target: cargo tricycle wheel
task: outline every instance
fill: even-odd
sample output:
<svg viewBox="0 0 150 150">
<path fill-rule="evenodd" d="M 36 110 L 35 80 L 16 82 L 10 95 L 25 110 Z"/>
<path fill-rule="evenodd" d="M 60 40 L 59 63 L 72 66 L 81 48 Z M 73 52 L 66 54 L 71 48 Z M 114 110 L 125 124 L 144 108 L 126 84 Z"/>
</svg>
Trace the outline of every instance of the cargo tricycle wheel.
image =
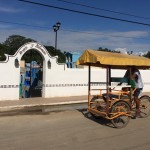
<svg viewBox="0 0 150 150">
<path fill-rule="evenodd" d="M 90 106 L 92 108 L 98 109 L 97 100 L 99 99 L 95 97 L 94 96 L 91 100 L 92 104 L 91 102 Z M 97 115 L 90 112 L 91 116 L 95 119 L 97 119 L 101 118 L 101 117 Z"/>
<path fill-rule="evenodd" d="M 140 112 L 141 110 L 140 116 L 143 118 L 148 117 L 150 114 L 150 97 L 148 96 L 142 96 L 140 99 Z"/>
<path fill-rule="evenodd" d="M 111 121 L 114 126 L 114 127 L 118 128 L 122 128 L 126 126 L 129 122 L 131 117 L 130 116 L 123 114 L 121 116 L 121 113 L 125 113 L 128 114 L 130 111 L 131 110 L 129 104 L 127 102 L 120 100 L 118 102 L 114 103 L 111 109 L 111 117 L 113 117 L 118 114 L 120 114 L 119 116 L 111 120 Z"/>
</svg>

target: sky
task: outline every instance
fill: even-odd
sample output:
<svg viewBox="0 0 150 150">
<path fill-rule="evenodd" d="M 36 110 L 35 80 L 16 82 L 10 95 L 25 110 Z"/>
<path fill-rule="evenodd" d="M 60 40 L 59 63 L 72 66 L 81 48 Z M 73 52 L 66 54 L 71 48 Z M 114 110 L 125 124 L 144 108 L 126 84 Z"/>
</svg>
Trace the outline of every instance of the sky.
<svg viewBox="0 0 150 150">
<path fill-rule="evenodd" d="M 29 1 L 53 6 L 78 11 L 84 13 L 78 13 L 70 11 L 37 5 L 30 3 L 24 2 L 17 0 L 0 0 L 0 43 L 3 43 L 9 36 L 14 35 L 19 35 L 31 38 L 44 45 L 48 45 L 55 46 L 55 33 L 52 26 L 58 22 L 62 23 L 61 24 L 60 28 L 57 32 L 57 48 L 62 51 L 77 52 L 82 52 L 87 49 L 98 49 L 99 47 L 106 48 L 113 50 L 128 51 L 133 51 L 133 53 L 144 53 L 150 50 L 150 0 L 27 0 Z M 143 24 L 132 23 L 101 17 L 101 16 L 111 17 L 134 22 L 139 22 Z M 148 25 L 141 25 L 146 24 Z"/>
</svg>

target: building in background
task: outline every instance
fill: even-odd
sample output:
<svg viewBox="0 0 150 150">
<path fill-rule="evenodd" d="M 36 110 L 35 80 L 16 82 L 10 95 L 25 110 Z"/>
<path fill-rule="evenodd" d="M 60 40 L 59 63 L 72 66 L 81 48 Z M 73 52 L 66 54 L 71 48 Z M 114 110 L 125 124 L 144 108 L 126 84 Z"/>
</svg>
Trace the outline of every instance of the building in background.
<svg viewBox="0 0 150 150">
<path fill-rule="evenodd" d="M 64 52 L 64 53 L 66 57 L 66 63 L 68 68 L 78 68 L 78 65 L 77 67 L 76 62 L 81 55 L 81 53 L 77 52 Z"/>
</svg>

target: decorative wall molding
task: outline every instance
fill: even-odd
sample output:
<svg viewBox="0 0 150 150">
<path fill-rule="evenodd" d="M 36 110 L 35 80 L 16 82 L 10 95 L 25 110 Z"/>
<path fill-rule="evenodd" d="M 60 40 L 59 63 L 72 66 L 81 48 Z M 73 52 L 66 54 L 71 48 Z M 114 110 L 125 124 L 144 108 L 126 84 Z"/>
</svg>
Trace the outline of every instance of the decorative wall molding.
<svg viewBox="0 0 150 150">
<path fill-rule="evenodd" d="M 19 88 L 19 85 L 0 85 L 0 88 Z"/>
</svg>

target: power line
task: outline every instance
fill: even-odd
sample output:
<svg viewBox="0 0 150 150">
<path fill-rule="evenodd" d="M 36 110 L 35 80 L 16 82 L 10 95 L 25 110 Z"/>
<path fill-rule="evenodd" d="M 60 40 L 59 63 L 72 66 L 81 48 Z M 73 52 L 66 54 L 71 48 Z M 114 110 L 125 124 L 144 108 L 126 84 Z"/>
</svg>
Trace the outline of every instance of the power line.
<svg viewBox="0 0 150 150">
<path fill-rule="evenodd" d="M 19 1 L 33 4 L 43 6 L 52 8 L 57 9 L 68 11 L 82 14 L 92 16 L 103 18 L 108 19 L 120 21 L 125 22 L 136 24 L 147 26 L 150 26 L 150 24 L 139 22 L 128 20 L 117 18 L 106 16 L 96 14 L 80 11 L 71 9 L 59 7 L 51 5 L 41 3 L 33 2 L 26 0 L 17 0 Z"/>
<path fill-rule="evenodd" d="M 122 36 L 116 35 L 106 34 L 100 33 L 90 32 L 82 31 L 67 29 L 60 29 L 60 30 L 69 32 L 73 32 L 86 34 L 99 35 L 104 35 L 110 37 L 117 37 L 126 38 L 141 39 L 146 40 L 150 40 L 149 38 L 144 38 L 132 37 Z M 12 24 L 24 26 L 35 28 L 48 29 L 50 29 L 49 27 L 39 26 L 26 24 L 20 23 L 15 22 L 7 21 L 0 20 L 1 23 Z M 52 28 L 51 28 L 52 31 L 54 29 Z"/>
<path fill-rule="evenodd" d="M 150 18 L 141 16 L 138 16 L 133 14 L 125 13 L 117 11 L 105 9 L 97 7 L 87 5 L 79 3 L 71 2 L 64 0 L 55 0 L 58 1 L 70 4 L 81 6 L 94 9 L 99 10 L 100 10 L 113 13 L 124 15 L 138 18 L 147 19 L 149 20 Z"/>
<path fill-rule="evenodd" d="M 20 23 L 12 22 L 8 21 L 4 21 L 0 20 L 1 23 L 13 24 L 18 25 L 25 26 L 32 27 L 36 28 L 34 27 L 39 28 L 44 28 L 42 29 L 46 28 L 44 29 L 50 29 L 48 27 L 44 27 L 32 25 Z"/>
</svg>

